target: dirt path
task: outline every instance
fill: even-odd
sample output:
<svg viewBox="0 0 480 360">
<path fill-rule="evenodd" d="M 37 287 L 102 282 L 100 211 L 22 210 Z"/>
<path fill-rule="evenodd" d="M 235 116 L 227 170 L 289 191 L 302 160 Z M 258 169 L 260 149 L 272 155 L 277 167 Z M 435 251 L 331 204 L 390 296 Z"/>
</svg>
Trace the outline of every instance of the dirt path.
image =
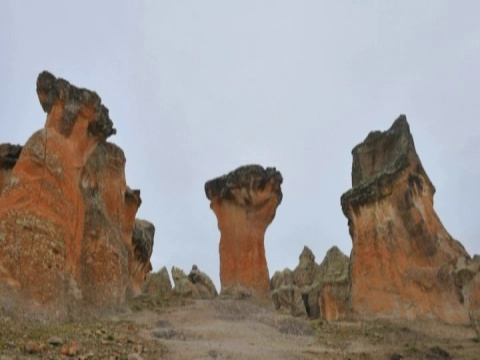
<svg viewBox="0 0 480 360">
<path fill-rule="evenodd" d="M 271 305 L 260 305 L 251 299 L 238 300 L 228 299 L 201 300 L 165 299 L 156 301 L 141 297 L 136 299 L 125 313 L 75 321 L 55 323 L 19 319 L 0 312 L 0 360 L 27 359 L 127 359 L 131 360 L 164 359 L 178 360 L 183 359 L 340 359 L 385 359 L 389 360 L 412 359 L 480 359 L 480 344 L 474 330 L 469 326 L 453 326 L 431 321 L 401 322 L 382 321 L 368 322 L 341 322 L 323 323 L 319 321 L 295 318 L 277 313 Z"/>
<path fill-rule="evenodd" d="M 480 359 L 480 345 L 475 339 L 475 332 L 468 326 L 453 326 L 431 322 L 353 322 L 323 323 L 279 314 L 271 307 L 259 306 L 250 300 L 234 300 L 217 299 L 193 302 L 181 308 L 172 308 L 161 314 L 145 312 L 130 315 L 129 319 L 143 325 L 142 335 L 147 340 L 155 339 L 163 344 L 167 351 L 163 358 L 174 359 L 421 359 Z"/>
<path fill-rule="evenodd" d="M 307 321 L 277 314 L 274 310 L 258 306 L 251 301 L 241 300 L 219 300 L 197 301 L 180 309 L 173 309 L 164 314 L 154 315 L 150 313 L 136 314 L 129 318 L 138 322 L 145 326 L 144 337 L 160 339 L 169 349 L 168 357 L 172 359 L 313 359 L 318 357 L 308 354 L 309 349 L 320 349 L 316 340 L 315 333 L 310 327 Z"/>
</svg>

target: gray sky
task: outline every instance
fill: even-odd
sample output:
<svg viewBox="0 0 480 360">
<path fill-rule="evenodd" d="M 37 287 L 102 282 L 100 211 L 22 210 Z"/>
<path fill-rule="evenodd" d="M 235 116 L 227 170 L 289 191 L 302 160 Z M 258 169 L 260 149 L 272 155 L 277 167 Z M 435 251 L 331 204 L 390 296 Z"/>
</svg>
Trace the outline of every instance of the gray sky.
<svg viewBox="0 0 480 360">
<path fill-rule="evenodd" d="M 265 245 L 270 274 L 285 267 L 295 267 L 304 244 L 310 247 L 320 263 L 329 247 L 337 245 L 348 255 L 352 244 L 340 205 L 340 195 L 351 187 L 351 149 L 372 130 L 386 130 L 401 112 L 407 115 L 419 156 L 436 189 L 435 207 L 448 232 L 463 243 L 469 253 L 480 253 L 478 210 L 480 165 L 480 29 L 478 1 L 221 1 L 39 1 L 1 0 L 0 5 L 0 141 L 24 144 L 30 135 L 43 126 L 45 118 L 34 91 L 37 74 L 46 69 L 76 85 L 95 90 L 109 109 L 118 134 L 110 139 L 125 151 L 127 159 L 126 175 L 129 186 L 141 189 L 143 203 L 137 216 L 152 221 L 156 227 L 153 269 L 175 265 L 189 271 L 194 262 L 219 285 L 218 229 L 216 219 L 203 192 L 205 181 L 250 163 L 276 167 L 282 172 L 284 199 L 266 234 Z"/>
</svg>

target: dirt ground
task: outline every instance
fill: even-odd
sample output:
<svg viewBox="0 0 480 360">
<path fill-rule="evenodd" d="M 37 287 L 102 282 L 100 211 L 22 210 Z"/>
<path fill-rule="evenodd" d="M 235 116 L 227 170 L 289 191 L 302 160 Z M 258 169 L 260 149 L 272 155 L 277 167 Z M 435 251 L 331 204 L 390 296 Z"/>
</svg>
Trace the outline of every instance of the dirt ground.
<svg viewBox="0 0 480 360">
<path fill-rule="evenodd" d="M 270 304 L 261 304 L 251 299 L 178 300 L 163 302 L 153 302 L 147 298 L 139 298 L 130 303 L 130 308 L 119 314 L 100 317 L 94 320 L 59 323 L 20 320 L 4 315 L 0 316 L 0 360 L 44 358 L 50 359 L 283 359 L 480 359 L 480 344 L 473 329 L 468 326 L 455 326 L 432 322 L 336 322 L 329 323 L 293 317 L 277 313 Z"/>
</svg>

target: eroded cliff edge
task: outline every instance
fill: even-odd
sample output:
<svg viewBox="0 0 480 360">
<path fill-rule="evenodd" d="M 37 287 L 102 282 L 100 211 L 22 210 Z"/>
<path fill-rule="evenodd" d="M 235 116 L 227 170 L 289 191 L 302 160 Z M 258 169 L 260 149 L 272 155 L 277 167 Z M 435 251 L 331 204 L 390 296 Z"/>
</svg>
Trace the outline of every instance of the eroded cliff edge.
<svg viewBox="0 0 480 360">
<path fill-rule="evenodd" d="M 134 268 L 148 273 L 151 250 L 146 258 L 138 259 L 132 239 L 136 212 L 141 203 L 140 191 L 128 189 L 125 179 L 125 155 L 119 147 L 105 140 L 116 132 L 107 109 L 95 92 L 77 87 L 45 71 L 37 78 L 37 92 L 40 103 L 47 116 L 44 128 L 34 133 L 22 148 L 2 145 L 0 205 L 0 296 L 6 308 L 25 305 L 22 309 L 37 312 L 45 311 L 52 315 L 61 317 L 72 315 L 84 305 L 93 305 L 97 307 L 114 306 L 122 303 L 128 291 L 136 292 Z M 133 267 L 140 262 L 148 265 Z M 146 241 L 153 246 L 153 238 Z"/>
<path fill-rule="evenodd" d="M 473 310 L 470 305 L 470 284 L 462 286 L 458 282 L 459 261 L 471 262 L 470 257 L 462 245 L 449 234 L 440 221 L 433 207 L 434 186 L 425 171 L 417 154 L 406 117 L 401 115 L 386 132 L 371 132 L 364 141 L 353 149 L 352 189 L 341 196 L 341 205 L 348 222 L 352 245 L 351 260 L 349 273 L 350 283 L 350 316 L 355 319 L 394 318 L 412 319 L 419 318 L 434 318 L 453 323 L 467 323 L 471 321 Z"/>
</svg>

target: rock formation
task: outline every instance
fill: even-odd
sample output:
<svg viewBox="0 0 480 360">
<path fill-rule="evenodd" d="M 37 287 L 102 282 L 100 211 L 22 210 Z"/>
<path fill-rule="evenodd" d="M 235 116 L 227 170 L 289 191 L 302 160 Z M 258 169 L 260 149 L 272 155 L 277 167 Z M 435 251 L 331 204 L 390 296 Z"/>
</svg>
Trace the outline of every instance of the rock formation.
<svg viewBox="0 0 480 360">
<path fill-rule="evenodd" d="M 172 267 L 171 271 L 175 286 L 173 290 L 173 294 L 196 299 L 211 299 L 217 296 L 217 291 L 211 279 L 204 272 L 200 271 L 196 265 L 193 265 L 191 271 L 188 276 L 180 268 Z"/>
<path fill-rule="evenodd" d="M 189 281 L 194 284 L 198 291 L 200 298 L 205 299 L 210 299 L 216 297 L 218 294 L 213 282 L 207 274 L 199 270 L 197 266 L 193 265 L 191 270 L 188 276 Z"/>
<path fill-rule="evenodd" d="M 167 267 L 163 267 L 157 272 L 148 274 L 143 287 L 143 292 L 150 295 L 154 295 L 164 297 L 166 297 L 172 294 L 172 286 L 168 272 Z"/>
<path fill-rule="evenodd" d="M 334 321 L 347 319 L 348 289 L 348 274 L 349 258 L 345 255 L 335 246 L 328 251 L 323 262 L 318 266 L 315 262 L 315 257 L 311 250 L 305 246 L 299 258 L 299 264 L 293 272 L 287 268 L 281 272 L 276 272 L 271 281 L 272 298 L 277 309 L 286 310 L 294 316 L 307 315 L 311 318 Z"/>
<path fill-rule="evenodd" d="M 271 280 L 271 288 L 272 290 L 271 295 L 276 309 L 294 316 L 307 316 L 306 306 L 302 297 L 302 293 L 299 287 L 294 282 L 294 277 L 293 272 L 287 268 L 282 271 L 276 271 Z"/>
<path fill-rule="evenodd" d="M 116 131 L 105 107 L 96 93 L 73 86 L 63 79 L 58 79 L 48 72 L 42 72 L 37 79 L 37 92 L 40 103 L 47 116 L 45 127 L 32 135 L 23 148 L 7 145 L 0 145 L 0 177 L 2 181 L 0 203 L 0 277 L 5 280 L 0 285 L 6 293 L 30 300 L 46 309 L 48 304 L 59 316 L 71 313 L 76 304 L 115 305 L 123 301 L 127 287 L 133 287 L 129 265 L 137 261 L 132 239 L 135 214 L 140 204 L 139 191 L 132 191 L 126 186 L 124 170 L 125 158 L 122 150 L 105 140 Z M 138 261 L 145 263 L 144 257 Z"/>
<path fill-rule="evenodd" d="M 129 271 L 131 275 L 133 292 L 136 294 L 140 293 L 147 275 L 152 269 L 150 259 L 153 250 L 155 229 L 154 225 L 146 220 L 135 219 L 133 230 L 132 243 L 133 256 L 130 254 Z"/>
<path fill-rule="evenodd" d="M 315 317 L 314 309 L 318 309 L 320 313 L 320 318 L 329 321 L 343 320 L 347 319 L 348 313 L 349 285 L 348 278 L 349 258 L 344 254 L 334 245 L 327 253 L 323 261 L 319 266 L 318 271 L 317 281 L 320 286 L 313 286 L 314 290 L 309 295 L 311 317 Z M 315 294 L 318 288 L 318 296 Z"/>
<path fill-rule="evenodd" d="M 11 173 L 11 172 L 17 161 L 20 155 L 22 147 L 19 145 L 4 144 L 0 144 L 0 196 L 4 187 L 8 183 Z"/>
<path fill-rule="evenodd" d="M 220 256 L 220 270 L 221 294 L 237 294 L 245 292 L 252 292 L 261 296 L 268 296 L 269 290 L 269 275 L 266 261 L 264 245 L 264 235 L 268 226 L 274 219 L 276 210 L 282 199 L 281 185 L 283 180 L 282 175 L 274 168 L 264 168 L 258 165 L 251 165 L 241 167 L 225 175 L 209 181 L 205 185 L 206 196 L 211 202 L 210 206 L 216 215 L 221 236 L 219 248 Z"/>
<path fill-rule="evenodd" d="M 435 190 L 417 155 L 406 117 L 402 115 L 395 121 L 390 129 L 384 132 L 371 132 L 364 141 L 353 149 L 352 189 L 342 195 L 341 202 L 343 212 L 347 218 L 352 242 L 350 277 L 351 281 L 351 314 L 354 319 L 389 318 L 413 319 L 422 317 L 439 319 L 453 323 L 468 323 L 469 314 L 461 288 L 456 282 L 455 265 L 460 257 L 470 259 L 462 245 L 451 237 L 443 226 L 433 208 L 433 197 Z"/>
</svg>

